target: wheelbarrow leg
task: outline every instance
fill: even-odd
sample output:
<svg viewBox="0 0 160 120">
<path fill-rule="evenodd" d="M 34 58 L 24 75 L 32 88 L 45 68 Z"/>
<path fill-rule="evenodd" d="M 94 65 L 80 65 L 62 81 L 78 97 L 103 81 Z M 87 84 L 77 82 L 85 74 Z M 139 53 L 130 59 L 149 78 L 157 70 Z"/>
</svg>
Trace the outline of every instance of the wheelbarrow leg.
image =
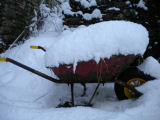
<svg viewBox="0 0 160 120">
<path fill-rule="evenodd" d="M 75 84 L 71 83 L 71 98 L 72 106 L 74 106 L 74 85 Z"/>
<path fill-rule="evenodd" d="M 81 96 L 82 97 L 86 95 L 86 91 L 87 89 L 85 83 L 81 83 L 81 84 L 83 87 L 83 92 Z"/>
<path fill-rule="evenodd" d="M 98 83 L 93 94 L 90 99 L 88 103 L 88 106 L 91 106 L 91 103 L 96 94 L 98 89 L 100 85 L 100 83 Z"/>
</svg>

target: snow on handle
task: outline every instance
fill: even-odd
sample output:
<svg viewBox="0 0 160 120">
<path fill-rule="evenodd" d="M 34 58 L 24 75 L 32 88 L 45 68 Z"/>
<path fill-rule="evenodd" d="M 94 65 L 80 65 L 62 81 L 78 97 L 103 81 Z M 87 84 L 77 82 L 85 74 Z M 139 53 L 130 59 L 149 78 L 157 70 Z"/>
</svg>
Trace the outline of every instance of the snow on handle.
<svg viewBox="0 0 160 120">
<path fill-rule="evenodd" d="M 148 31 L 142 25 L 127 21 L 106 21 L 108 22 L 103 22 L 88 26 L 89 27 L 80 27 L 76 29 L 73 31 L 64 31 L 64 36 L 55 43 L 50 46 L 46 51 L 46 66 L 59 66 L 59 64 L 75 64 L 79 61 L 88 61 L 92 59 L 93 59 L 97 62 L 102 58 L 109 58 L 113 55 L 117 55 L 121 54 L 125 55 L 132 54 L 136 55 L 139 54 L 143 55 L 149 42 L 148 33 Z"/>
</svg>

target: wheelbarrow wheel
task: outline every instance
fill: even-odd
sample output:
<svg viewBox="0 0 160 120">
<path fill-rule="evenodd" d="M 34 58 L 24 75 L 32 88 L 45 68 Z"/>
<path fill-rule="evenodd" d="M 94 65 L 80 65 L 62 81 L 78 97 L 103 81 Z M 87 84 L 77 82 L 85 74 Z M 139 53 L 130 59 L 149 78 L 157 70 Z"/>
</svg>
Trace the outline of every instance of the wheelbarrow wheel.
<svg viewBox="0 0 160 120">
<path fill-rule="evenodd" d="M 135 68 L 130 68 L 125 71 L 119 78 L 119 79 L 132 87 L 137 87 L 143 84 L 149 80 L 153 80 L 154 78 L 150 76 L 143 73 L 142 71 L 138 70 L 138 68 L 134 67 Z M 115 93 L 118 99 L 121 100 L 127 99 L 134 98 L 134 92 L 133 92 L 127 88 L 117 83 L 115 83 L 114 90 L 115 88 Z"/>
</svg>

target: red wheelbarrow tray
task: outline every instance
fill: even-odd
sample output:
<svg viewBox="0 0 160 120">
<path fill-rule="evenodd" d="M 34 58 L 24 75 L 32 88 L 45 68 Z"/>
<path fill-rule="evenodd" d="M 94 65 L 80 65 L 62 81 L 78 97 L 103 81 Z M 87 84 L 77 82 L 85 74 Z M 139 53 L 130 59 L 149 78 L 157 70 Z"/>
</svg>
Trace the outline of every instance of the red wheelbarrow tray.
<svg viewBox="0 0 160 120">
<path fill-rule="evenodd" d="M 139 55 L 126 55 L 128 56 L 120 55 L 114 55 L 116 56 L 112 56 L 110 59 L 104 58 L 106 59 L 101 59 L 98 63 L 94 60 L 90 60 L 85 62 L 79 62 L 78 61 L 75 72 L 73 69 L 73 64 L 67 64 L 59 65 L 59 67 L 49 67 L 59 78 L 61 80 L 65 81 L 69 83 L 94 83 L 103 82 L 101 83 L 110 82 L 114 82 L 114 78 L 117 77 L 131 65 L 135 60 L 139 58 Z"/>
</svg>

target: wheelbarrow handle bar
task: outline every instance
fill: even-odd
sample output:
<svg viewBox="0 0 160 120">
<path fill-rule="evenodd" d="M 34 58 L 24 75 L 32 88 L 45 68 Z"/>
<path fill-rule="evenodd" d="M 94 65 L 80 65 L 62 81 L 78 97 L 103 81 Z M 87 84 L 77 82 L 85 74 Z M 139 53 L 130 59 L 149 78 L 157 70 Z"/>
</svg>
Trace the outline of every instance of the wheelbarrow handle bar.
<svg viewBox="0 0 160 120">
<path fill-rule="evenodd" d="M 1 61 L 4 61 L 9 62 L 20 67 L 33 73 L 46 79 L 53 82 L 58 83 L 64 83 L 64 81 L 55 79 L 54 78 L 43 73 L 32 68 L 25 65 L 14 60 L 10 58 L 1 58 Z"/>
<path fill-rule="evenodd" d="M 40 49 L 44 51 L 45 53 L 46 51 L 46 49 L 40 46 L 32 46 L 34 45 L 30 46 L 30 48 L 35 49 Z"/>
</svg>

